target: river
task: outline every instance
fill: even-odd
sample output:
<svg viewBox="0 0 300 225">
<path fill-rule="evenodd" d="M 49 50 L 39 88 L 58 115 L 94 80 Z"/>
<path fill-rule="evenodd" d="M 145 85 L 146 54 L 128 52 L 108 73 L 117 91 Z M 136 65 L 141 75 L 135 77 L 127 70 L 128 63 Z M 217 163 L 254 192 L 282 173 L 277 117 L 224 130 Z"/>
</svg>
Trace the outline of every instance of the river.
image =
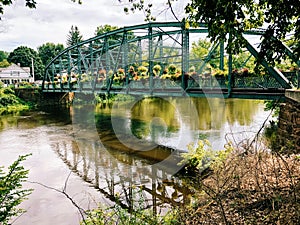
<svg viewBox="0 0 300 225">
<path fill-rule="evenodd" d="M 177 164 L 181 161 L 180 152 L 185 151 L 187 145 L 200 139 L 208 139 L 214 149 L 221 149 L 229 140 L 241 146 L 241 141 L 255 136 L 270 112 L 264 111 L 263 101 L 253 100 L 225 99 L 181 98 L 150 98 L 123 100 L 98 104 L 84 104 L 79 100 L 69 107 L 47 108 L 0 117 L 0 165 L 7 167 L 20 155 L 32 153 L 23 164 L 30 171 L 28 180 L 23 187 L 35 189 L 28 199 L 20 205 L 27 211 L 12 222 L 16 225 L 33 224 L 46 225 L 50 224 L 69 225 L 78 225 L 81 218 L 78 210 L 62 192 L 63 191 L 84 209 L 90 209 L 96 207 L 99 202 L 104 205 L 113 205 L 118 197 L 121 206 L 127 208 L 133 207 L 133 201 L 143 196 L 145 207 L 153 207 L 154 212 L 166 209 L 170 205 L 180 205 L 190 200 L 190 194 L 188 188 L 183 185 L 180 179 L 173 175 L 183 167 Z M 137 187 L 142 187 L 143 191 L 136 193 Z"/>
</svg>

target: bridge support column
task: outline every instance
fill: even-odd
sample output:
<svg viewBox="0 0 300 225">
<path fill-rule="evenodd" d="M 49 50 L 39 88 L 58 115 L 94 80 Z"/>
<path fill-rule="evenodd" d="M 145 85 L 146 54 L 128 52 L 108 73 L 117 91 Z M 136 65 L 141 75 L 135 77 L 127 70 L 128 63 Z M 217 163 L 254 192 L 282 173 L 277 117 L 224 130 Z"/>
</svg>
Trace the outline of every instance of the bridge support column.
<svg viewBox="0 0 300 225">
<path fill-rule="evenodd" d="M 66 105 L 71 104 L 74 98 L 74 93 L 72 92 L 66 92 L 68 93 L 60 92 L 42 92 L 42 90 L 27 89 L 23 88 L 21 89 L 15 89 L 15 92 L 17 96 L 26 101 L 32 102 L 33 103 L 37 105 L 38 107 L 51 106 Z"/>
<path fill-rule="evenodd" d="M 128 40 L 127 33 L 125 30 L 124 36 L 123 53 L 123 58 L 122 56 L 123 62 L 123 67 L 125 70 L 125 79 L 126 91 L 127 95 L 129 91 L 129 81 L 128 64 Z"/>
<path fill-rule="evenodd" d="M 228 61 L 228 97 L 230 97 L 232 92 L 232 88 L 234 85 L 234 78 L 232 74 L 232 54 L 229 54 Z"/>
<path fill-rule="evenodd" d="M 153 92 L 154 83 L 153 78 L 153 40 L 152 31 L 152 27 L 149 27 L 148 33 L 149 37 L 148 53 L 149 67 L 149 84 L 150 94 L 154 93 Z"/>
<path fill-rule="evenodd" d="M 224 70 L 224 55 L 225 49 L 224 44 L 224 40 L 221 40 L 220 43 L 220 63 L 219 68 L 220 70 Z"/>
<path fill-rule="evenodd" d="M 189 69 L 189 31 L 185 26 L 185 22 L 183 22 L 182 27 L 182 73 L 181 86 L 183 90 L 186 90 L 187 86 L 187 79 L 186 74 L 188 73 Z"/>
<path fill-rule="evenodd" d="M 300 154 L 300 90 L 286 90 L 285 97 L 286 95 L 286 100 L 285 104 L 281 105 L 279 115 L 277 139 L 279 139 L 275 142 L 279 144 L 278 149 L 274 150 L 282 150 L 288 153 L 293 153 Z"/>
</svg>

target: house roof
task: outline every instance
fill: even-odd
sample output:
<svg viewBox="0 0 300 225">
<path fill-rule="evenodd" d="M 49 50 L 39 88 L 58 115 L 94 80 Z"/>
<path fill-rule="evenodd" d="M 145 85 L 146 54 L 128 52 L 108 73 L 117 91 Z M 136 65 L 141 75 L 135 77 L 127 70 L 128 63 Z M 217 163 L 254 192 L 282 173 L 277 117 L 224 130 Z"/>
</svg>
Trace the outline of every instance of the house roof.
<svg viewBox="0 0 300 225">
<path fill-rule="evenodd" d="M 30 71 L 30 67 L 19 67 L 21 66 L 14 64 L 12 64 L 8 67 L 4 68 L 0 68 L 0 78 L 30 78 L 31 76 Z"/>
</svg>

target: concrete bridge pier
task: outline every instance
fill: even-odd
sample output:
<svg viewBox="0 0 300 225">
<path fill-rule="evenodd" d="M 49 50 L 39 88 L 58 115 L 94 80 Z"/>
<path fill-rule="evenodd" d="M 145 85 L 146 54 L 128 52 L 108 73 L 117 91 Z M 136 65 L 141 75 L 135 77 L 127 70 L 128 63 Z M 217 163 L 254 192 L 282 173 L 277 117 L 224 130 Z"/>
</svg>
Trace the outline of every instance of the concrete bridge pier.
<svg viewBox="0 0 300 225">
<path fill-rule="evenodd" d="M 286 90 L 285 95 L 286 99 L 285 103 L 281 105 L 279 116 L 278 127 L 278 134 L 277 138 L 279 146 L 283 151 L 287 151 L 287 153 L 293 153 L 300 154 L 300 90 Z"/>
<path fill-rule="evenodd" d="M 41 90 L 37 89 L 27 89 L 21 88 L 23 89 L 15 89 L 15 92 L 17 96 L 26 101 L 32 102 L 39 106 L 67 105 L 73 102 L 74 94 L 73 92 L 66 92 L 68 93 L 60 92 L 48 92 L 46 93 Z"/>
</svg>

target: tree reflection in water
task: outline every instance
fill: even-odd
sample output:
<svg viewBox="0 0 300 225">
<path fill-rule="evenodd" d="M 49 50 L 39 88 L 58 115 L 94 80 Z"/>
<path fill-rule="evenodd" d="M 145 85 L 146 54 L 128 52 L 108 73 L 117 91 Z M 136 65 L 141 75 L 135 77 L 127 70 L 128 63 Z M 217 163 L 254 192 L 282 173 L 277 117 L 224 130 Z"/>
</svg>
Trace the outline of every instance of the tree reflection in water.
<svg viewBox="0 0 300 225">
<path fill-rule="evenodd" d="M 117 203 L 132 211 L 135 199 L 134 192 L 135 187 L 141 188 L 144 201 L 144 208 L 152 207 L 155 213 L 172 205 L 182 205 L 190 201 L 192 191 L 178 177 L 174 176 L 175 172 L 173 166 L 181 160 L 180 153 L 189 142 L 196 141 L 202 135 L 208 134 L 220 139 L 221 131 L 225 123 L 240 123 L 241 125 L 250 124 L 257 110 L 256 102 L 245 100 L 236 101 L 216 99 L 182 98 L 147 98 L 132 102 L 116 102 L 112 104 L 92 105 L 75 105 L 70 108 L 73 126 L 73 134 L 55 143 L 53 148 L 58 155 L 69 167 L 73 171 L 98 190 L 113 204 Z"/>
</svg>

